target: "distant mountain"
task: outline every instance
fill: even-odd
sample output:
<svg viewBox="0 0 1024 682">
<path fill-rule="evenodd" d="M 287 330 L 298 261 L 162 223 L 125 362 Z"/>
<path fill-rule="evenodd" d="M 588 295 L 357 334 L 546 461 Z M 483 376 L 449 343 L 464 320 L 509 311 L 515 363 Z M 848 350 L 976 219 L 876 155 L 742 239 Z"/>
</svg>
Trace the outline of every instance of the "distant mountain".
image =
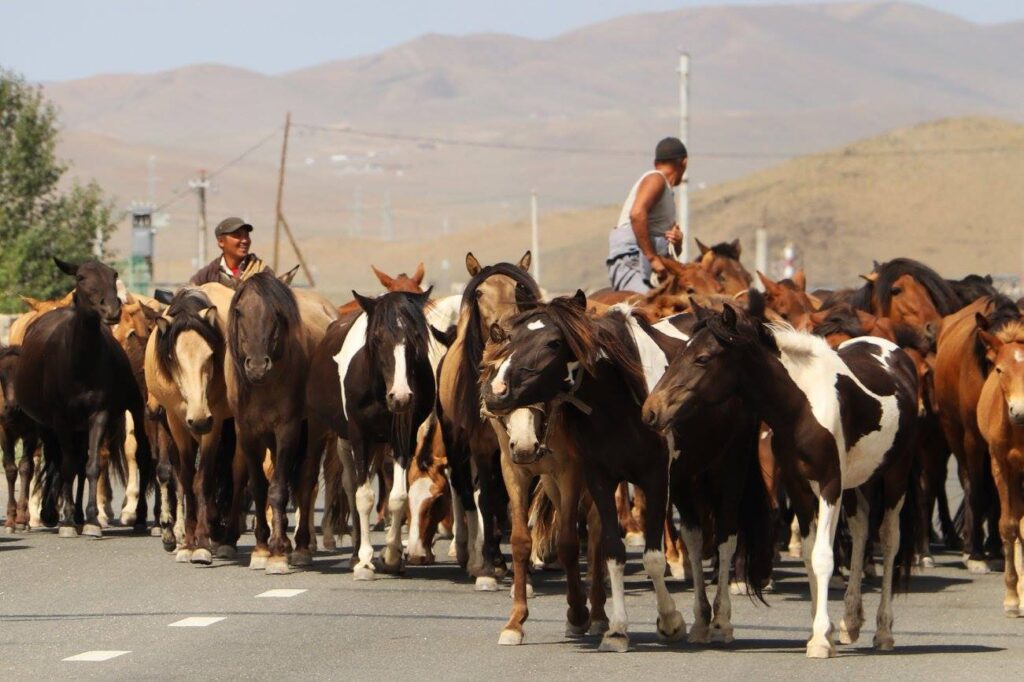
<svg viewBox="0 0 1024 682">
<path fill-rule="evenodd" d="M 737 178 L 790 157 L 840 145 L 894 128 L 944 117 L 982 115 L 1023 120 L 1024 72 L 1020 65 L 1024 22 L 982 26 L 912 4 L 886 2 L 787 6 L 691 8 L 662 13 L 625 16 L 540 41 L 495 34 L 460 36 L 427 35 L 374 55 L 342 60 L 275 76 L 216 65 L 196 65 L 149 75 L 109 75 L 46 85 L 47 94 L 60 104 L 65 131 L 62 149 L 78 175 L 94 177 L 125 201 L 146 196 L 148 157 L 156 156 L 156 200 L 169 199 L 198 168 L 217 169 L 282 123 L 287 110 L 298 124 L 291 140 L 285 202 L 289 221 L 302 238 L 392 234 L 404 240 L 422 240 L 443 231 L 508 222 L 526 215 L 526 198 L 534 187 L 541 193 L 545 212 L 621 202 L 629 184 L 648 163 L 654 141 L 677 130 L 677 48 L 691 53 L 691 176 L 693 188 Z M 211 214 L 242 213 L 263 226 L 272 218 L 279 141 L 271 141 L 217 178 L 209 201 Z M 357 136 L 322 128 L 348 126 L 357 130 L 477 140 L 491 143 L 589 149 L 593 154 L 498 150 Z M 169 234 L 190 236 L 161 239 L 159 258 L 183 263 L 193 248 L 194 203 L 186 198 L 172 204 Z"/>
</svg>

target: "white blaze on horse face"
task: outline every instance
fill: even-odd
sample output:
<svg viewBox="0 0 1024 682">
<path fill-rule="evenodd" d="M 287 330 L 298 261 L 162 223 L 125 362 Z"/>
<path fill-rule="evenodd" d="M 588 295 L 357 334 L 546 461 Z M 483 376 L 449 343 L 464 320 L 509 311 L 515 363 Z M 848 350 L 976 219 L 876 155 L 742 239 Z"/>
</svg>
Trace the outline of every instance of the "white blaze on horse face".
<svg viewBox="0 0 1024 682">
<path fill-rule="evenodd" d="M 507 431 L 510 445 L 517 453 L 534 453 L 540 444 L 536 435 L 536 412 L 528 408 L 521 408 L 513 411 L 507 418 Z"/>
<path fill-rule="evenodd" d="M 531 322 L 527 325 L 527 329 L 533 331 L 539 330 L 545 328 L 545 325 L 543 321 L 538 319 Z"/>
<path fill-rule="evenodd" d="M 186 420 L 203 420 L 211 415 L 206 391 L 212 374 L 213 349 L 194 331 L 184 331 L 176 338 L 174 351 L 178 366 L 173 377 L 186 407 Z"/>
<path fill-rule="evenodd" d="M 515 352 L 513 352 L 502 362 L 494 378 L 491 383 L 491 390 L 494 395 L 499 396 L 504 394 L 507 390 L 507 386 L 505 378 L 509 369 L 511 360 Z"/>
<path fill-rule="evenodd" d="M 392 386 L 389 392 L 395 401 L 402 403 L 408 401 L 412 394 L 408 378 L 406 358 L 406 345 L 404 341 L 395 345 L 394 350 L 394 373 Z"/>
</svg>

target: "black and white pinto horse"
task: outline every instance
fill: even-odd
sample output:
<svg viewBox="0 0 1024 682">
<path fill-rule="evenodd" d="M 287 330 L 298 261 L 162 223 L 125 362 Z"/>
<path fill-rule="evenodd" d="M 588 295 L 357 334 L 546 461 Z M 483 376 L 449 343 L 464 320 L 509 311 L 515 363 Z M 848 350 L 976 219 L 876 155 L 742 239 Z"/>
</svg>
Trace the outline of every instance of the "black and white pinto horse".
<svg viewBox="0 0 1024 682">
<path fill-rule="evenodd" d="M 398 572 L 402 565 L 401 531 L 408 502 L 408 470 L 416 441 L 417 432 L 435 408 L 435 369 L 445 349 L 434 336 L 425 311 L 430 297 L 430 291 L 419 294 L 394 291 L 372 299 L 353 292 L 362 310 L 356 317 L 335 322 L 316 351 L 308 391 L 310 406 L 340 438 L 339 451 L 344 467 L 353 473 L 342 478 L 359 523 L 353 524 L 353 539 L 359 555 L 353 570 L 355 580 L 371 580 L 376 576 L 370 534 L 370 517 L 376 507 L 371 475 L 379 469 L 389 449 L 394 459 L 394 477 L 388 507 L 392 520 L 381 562 L 385 571 Z"/>
<path fill-rule="evenodd" d="M 913 557 L 914 522 L 912 469 L 915 455 L 917 393 L 915 364 L 893 342 L 871 337 L 854 338 L 833 351 L 823 339 L 784 327 L 766 325 L 763 319 L 727 306 L 720 314 L 697 308 L 699 322 L 685 350 L 672 362 L 655 394 L 680 415 L 739 396 L 765 420 L 772 430 L 772 447 L 788 482 L 802 481 L 804 502 L 797 505 L 813 604 L 813 634 L 807 645 L 807 657 L 826 658 L 836 654 L 827 607 L 828 584 L 834 569 L 833 544 L 841 508 L 846 511 L 853 540 L 851 571 L 839 636 L 844 644 L 856 641 L 863 621 L 861 586 L 871 504 L 882 503 L 880 537 L 884 562 L 884 574 L 874 645 L 877 649 L 892 649 L 892 597 L 897 558 L 903 579 L 908 576 Z"/>
</svg>

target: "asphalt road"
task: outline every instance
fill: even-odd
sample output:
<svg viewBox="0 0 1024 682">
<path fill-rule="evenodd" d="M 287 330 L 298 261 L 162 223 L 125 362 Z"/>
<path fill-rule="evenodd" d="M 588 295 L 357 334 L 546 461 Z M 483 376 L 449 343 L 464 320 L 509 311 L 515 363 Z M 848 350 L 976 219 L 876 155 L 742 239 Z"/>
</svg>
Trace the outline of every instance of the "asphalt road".
<svg viewBox="0 0 1024 682">
<path fill-rule="evenodd" d="M 787 558 L 777 567 L 777 590 L 768 596 L 768 607 L 735 597 L 733 608 L 736 642 L 726 646 L 662 645 L 656 640 L 654 599 L 636 553 L 627 567 L 627 594 L 632 650 L 626 654 L 596 653 L 597 637 L 573 640 L 564 637 L 564 581 L 557 571 L 537 575 L 523 647 L 498 647 L 497 639 L 510 607 L 507 586 L 497 593 L 479 593 L 447 557 L 447 541 L 438 542 L 438 566 L 407 568 L 404 577 L 382 577 L 373 582 L 354 582 L 348 568 L 349 542 L 338 553 L 318 553 L 311 569 L 285 576 L 269 576 L 246 568 L 253 536 L 246 534 L 237 564 L 218 560 L 210 568 L 175 563 L 156 538 L 136 536 L 115 527 L 102 539 L 61 539 L 51 530 L 0 536 L 0 679 L 124 678 L 317 679 L 352 677 L 359 679 L 654 679 L 668 675 L 702 679 L 838 677 L 1019 679 L 1024 666 L 1024 619 L 1012 620 L 1001 615 L 1001 575 L 969 576 L 953 554 L 937 554 L 938 567 L 912 579 L 911 593 L 895 603 L 896 651 L 880 655 L 870 648 L 878 596 L 878 579 L 867 582 L 865 598 L 867 621 L 859 644 L 839 647 L 839 657 L 825 662 L 804 659 L 804 645 L 810 629 L 809 596 L 802 564 Z M 669 581 L 670 588 L 689 625 L 693 600 L 689 582 Z M 88 652 L 125 652 L 103 661 L 65 661 Z M 842 614 L 841 593 L 833 589 L 830 613 L 836 623 Z M 267 590 L 293 590 L 293 596 L 261 597 Z M 173 626 L 186 618 L 202 618 L 193 627 Z M 384 535 L 374 533 L 374 543 L 380 548 Z"/>
</svg>

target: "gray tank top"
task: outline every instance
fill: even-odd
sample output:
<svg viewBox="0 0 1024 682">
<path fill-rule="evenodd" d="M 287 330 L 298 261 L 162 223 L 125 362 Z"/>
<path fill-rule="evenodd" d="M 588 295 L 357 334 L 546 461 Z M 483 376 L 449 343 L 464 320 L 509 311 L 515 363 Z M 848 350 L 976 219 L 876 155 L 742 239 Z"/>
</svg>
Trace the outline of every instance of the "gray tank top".
<svg viewBox="0 0 1024 682">
<path fill-rule="evenodd" d="M 633 186 L 621 210 L 616 229 L 632 230 L 630 213 L 636 200 L 639 185 L 648 176 L 652 174 L 660 174 L 665 181 L 665 190 L 661 195 L 659 199 L 652 207 L 648 215 L 648 230 L 651 237 L 663 237 L 677 221 L 675 195 L 674 190 L 660 171 L 650 170 L 642 175 Z"/>
</svg>

